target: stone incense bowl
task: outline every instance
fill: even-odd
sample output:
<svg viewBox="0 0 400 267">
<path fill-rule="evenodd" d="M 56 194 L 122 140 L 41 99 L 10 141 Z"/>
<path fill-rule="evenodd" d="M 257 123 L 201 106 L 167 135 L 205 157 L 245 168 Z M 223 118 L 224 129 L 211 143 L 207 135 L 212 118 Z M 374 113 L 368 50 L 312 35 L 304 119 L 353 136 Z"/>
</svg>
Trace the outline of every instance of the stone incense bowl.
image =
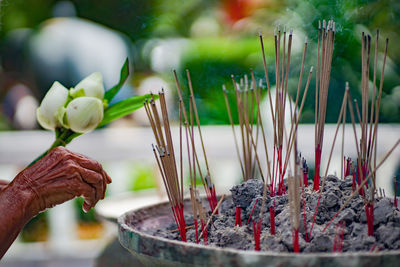
<svg viewBox="0 0 400 267">
<path fill-rule="evenodd" d="M 235 266 L 333 266 L 366 266 L 370 267 L 377 266 L 399 266 L 400 262 L 400 250 L 370 253 L 369 252 L 319 253 L 282 253 L 263 251 L 249 251 L 226 248 L 207 246 L 199 244 L 183 242 L 150 235 L 145 232 L 153 228 L 159 229 L 168 225 L 173 221 L 172 211 L 168 202 L 163 203 L 127 212 L 118 218 L 119 232 L 119 240 L 123 247 L 125 248 L 137 258 L 146 266 Z M 191 203 L 187 200 L 185 204 L 185 213 L 191 213 Z"/>
</svg>

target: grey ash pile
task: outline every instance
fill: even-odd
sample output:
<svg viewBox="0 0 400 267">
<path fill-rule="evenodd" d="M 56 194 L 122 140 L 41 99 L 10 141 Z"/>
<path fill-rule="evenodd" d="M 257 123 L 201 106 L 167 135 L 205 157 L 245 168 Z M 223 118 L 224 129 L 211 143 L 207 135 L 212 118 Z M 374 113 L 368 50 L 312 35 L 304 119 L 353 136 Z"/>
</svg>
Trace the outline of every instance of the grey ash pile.
<svg viewBox="0 0 400 267">
<path fill-rule="evenodd" d="M 312 184 L 304 190 L 304 194 L 306 217 L 306 227 L 304 227 L 304 214 L 303 199 L 301 205 L 299 238 L 300 252 L 329 252 L 333 251 L 337 229 L 339 222 L 344 222 L 342 245 L 342 251 L 379 251 L 400 249 L 400 211 L 395 209 L 392 198 L 383 197 L 375 199 L 374 212 L 374 236 L 368 236 L 367 222 L 363 198 L 359 195 L 353 198 L 348 206 L 340 212 L 337 217 L 324 232 L 322 231 L 327 223 L 332 219 L 349 195 L 353 193 L 351 179 L 341 180 L 333 176 L 328 176 L 320 202 L 312 233 L 307 243 L 305 234 L 309 235 L 319 194 L 312 191 Z M 246 250 L 254 250 L 253 220 L 258 218 L 261 207 L 263 187 L 262 181 L 251 179 L 246 182 L 235 186 L 231 189 L 232 197 L 226 198 L 220 207 L 219 214 L 214 216 L 212 222 L 208 228 L 208 245 Z M 288 194 L 267 198 L 262 224 L 261 241 L 261 251 L 288 252 L 293 251 L 292 231 L 289 214 Z M 170 231 L 177 228 L 174 223 L 163 229 L 152 230 L 151 234 L 171 239 L 180 240 L 179 233 Z M 275 217 L 276 231 L 275 235 L 270 235 L 270 219 L 269 208 L 275 201 Z M 191 227 L 187 232 L 188 242 L 196 242 L 195 230 Z M 240 207 L 242 226 L 235 226 L 236 207 Z M 186 214 L 186 225 L 193 225 L 193 218 L 190 214 Z M 204 245 L 202 237 L 199 242 Z M 250 213 L 255 208 L 250 219 Z M 209 204 L 204 202 L 204 206 Z M 199 226 L 199 235 L 201 231 Z"/>
</svg>

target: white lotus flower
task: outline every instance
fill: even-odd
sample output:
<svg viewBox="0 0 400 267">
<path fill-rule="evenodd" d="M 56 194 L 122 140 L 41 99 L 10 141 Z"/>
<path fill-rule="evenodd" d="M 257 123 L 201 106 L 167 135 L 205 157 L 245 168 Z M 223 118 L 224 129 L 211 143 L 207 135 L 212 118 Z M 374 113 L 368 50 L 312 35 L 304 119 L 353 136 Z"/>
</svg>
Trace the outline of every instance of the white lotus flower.
<svg viewBox="0 0 400 267">
<path fill-rule="evenodd" d="M 62 108 L 66 102 L 68 97 L 68 89 L 63 86 L 63 85 L 56 81 L 53 84 L 43 99 L 36 113 L 39 124 L 44 128 L 49 130 L 53 130 L 57 127 L 62 125 L 57 118 L 57 113 L 60 107 Z"/>
<path fill-rule="evenodd" d="M 73 98 L 75 98 L 83 96 L 91 97 L 95 97 L 101 100 L 103 100 L 104 96 L 104 92 L 103 79 L 101 73 L 97 72 L 94 72 L 88 76 L 78 83 L 75 87 L 70 90 L 70 93 Z"/>
<path fill-rule="evenodd" d="M 69 128 L 75 132 L 80 133 L 86 133 L 94 130 L 103 119 L 103 105 L 102 101 L 97 98 L 93 97 L 88 97 L 79 97 L 71 101 L 67 106 L 65 112 L 66 119 L 66 123 Z"/>
</svg>

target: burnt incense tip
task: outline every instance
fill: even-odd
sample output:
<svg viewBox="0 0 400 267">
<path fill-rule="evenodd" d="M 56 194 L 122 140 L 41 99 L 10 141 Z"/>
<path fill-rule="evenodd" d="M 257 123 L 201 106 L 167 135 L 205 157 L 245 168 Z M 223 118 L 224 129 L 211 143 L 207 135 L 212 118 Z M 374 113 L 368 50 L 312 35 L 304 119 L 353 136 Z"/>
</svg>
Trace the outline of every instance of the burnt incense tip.
<svg viewBox="0 0 400 267">
<path fill-rule="evenodd" d="M 311 74 L 313 71 L 313 66 L 311 66 L 310 71 Z"/>
<path fill-rule="evenodd" d="M 286 26 L 285 24 L 283 32 L 286 33 Z"/>
<path fill-rule="evenodd" d="M 308 39 L 309 38 L 305 37 L 305 44 L 308 44 Z"/>
<path fill-rule="evenodd" d="M 321 27 L 321 21 L 319 19 L 318 24 L 318 28 L 320 31 Z"/>
<path fill-rule="evenodd" d="M 289 34 L 292 35 L 293 34 L 293 30 L 292 27 L 289 31 Z"/>
</svg>

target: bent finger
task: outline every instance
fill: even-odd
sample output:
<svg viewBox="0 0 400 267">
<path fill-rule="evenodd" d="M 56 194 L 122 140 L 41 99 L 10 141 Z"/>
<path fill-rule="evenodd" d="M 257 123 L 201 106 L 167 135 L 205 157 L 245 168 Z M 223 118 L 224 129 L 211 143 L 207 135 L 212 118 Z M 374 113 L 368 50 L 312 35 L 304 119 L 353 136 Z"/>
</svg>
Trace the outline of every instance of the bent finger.
<svg viewBox="0 0 400 267">
<path fill-rule="evenodd" d="M 112 181 L 111 177 L 103 170 L 102 169 L 103 178 L 104 176 L 107 182 L 107 184 L 110 184 Z"/>
<path fill-rule="evenodd" d="M 94 188 L 95 188 L 96 192 L 95 199 L 96 197 L 96 202 L 104 195 L 105 191 L 104 179 L 102 175 L 101 174 L 91 170 L 83 168 L 80 168 L 79 171 L 84 182 L 85 182 L 89 184 Z"/>
<path fill-rule="evenodd" d="M 88 184 L 81 182 L 79 186 L 79 194 L 76 196 L 81 196 L 84 198 L 84 202 L 82 206 L 83 210 L 86 212 L 87 212 L 97 203 L 96 194 L 96 189 Z"/>
</svg>

